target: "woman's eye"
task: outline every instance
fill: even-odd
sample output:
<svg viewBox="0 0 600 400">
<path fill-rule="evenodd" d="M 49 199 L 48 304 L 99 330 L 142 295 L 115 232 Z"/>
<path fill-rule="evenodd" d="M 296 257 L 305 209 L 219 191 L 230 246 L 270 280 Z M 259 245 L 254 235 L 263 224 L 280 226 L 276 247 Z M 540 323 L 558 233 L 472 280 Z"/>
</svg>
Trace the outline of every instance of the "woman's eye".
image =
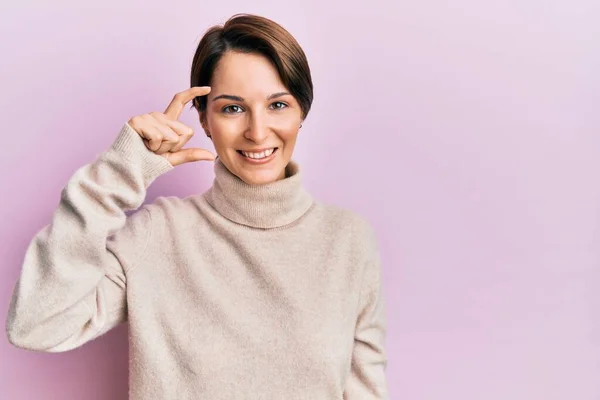
<svg viewBox="0 0 600 400">
<path fill-rule="evenodd" d="M 276 102 L 271 105 L 273 105 L 275 109 L 281 109 L 287 107 L 287 104 L 286 104 L 282 102 Z M 280 106 L 275 106 L 278 105 Z"/>
<path fill-rule="evenodd" d="M 223 108 L 223 112 L 228 113 L 238 113 L 242 111 L 241 107 L 237 106 L 238 105 L 231 105 Z"/>
</svg>

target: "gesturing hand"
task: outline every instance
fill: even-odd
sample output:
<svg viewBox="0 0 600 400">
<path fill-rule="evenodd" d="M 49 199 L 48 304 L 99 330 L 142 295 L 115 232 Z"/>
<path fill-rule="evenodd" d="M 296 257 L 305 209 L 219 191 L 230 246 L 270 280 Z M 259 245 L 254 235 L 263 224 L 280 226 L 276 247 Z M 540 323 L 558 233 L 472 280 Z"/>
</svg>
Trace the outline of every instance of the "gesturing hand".
<svg viewBox="0 0 600 400">
<path fill-rule="evenodd" d="M 127 123 L 142 137 L 147 148 L 155 153 L 164 157 L 174 166 L 185 163 L 203 160 L 210 161 L 215 160 L 215 155 L 207 150 L 199 148 L 192 148 L 182 149 L 195 133 L 192 128 L 178 121 L 185 105 L 198 96 L 204 96 L 210 92 L 211 87 L 193 87 L 176 94 L 166 109 L 164 113 L 154 112 L 133 117 Z"/>
</svg>

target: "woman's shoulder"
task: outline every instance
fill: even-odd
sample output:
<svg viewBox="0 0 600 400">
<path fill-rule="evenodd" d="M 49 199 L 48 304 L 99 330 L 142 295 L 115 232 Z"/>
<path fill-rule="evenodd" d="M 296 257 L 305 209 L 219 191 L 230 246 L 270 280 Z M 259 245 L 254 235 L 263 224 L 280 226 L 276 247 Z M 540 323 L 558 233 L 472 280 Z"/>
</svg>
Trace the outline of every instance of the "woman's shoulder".
<svg viewBox="0 0 600 400">
<path fill-rule="evenodd" d="M 199 204 L 202 200 L 202 195 L 196 195 L 181 196 L 171 195 L 161 195 L 143 205 L 143 208 L 147 209 L 154 220 L 162 220 L 163 222 L 170 221 L 172 222 L 180 218 L 187 219 L 191 213 L 197 213 Z"/>
<path fill-rule="evenodd" d="M 313 210 L 316 214 L 316 217 L 320 218 L 323 223 L 332 225 L 339 229 L 349 230 L 360 240 L 375 240 L 375 232 L 374 227 L 367 217 L 365 215 L 347 207 L 331 204 L 319 202 L 316 202 Z"/>
</svg>

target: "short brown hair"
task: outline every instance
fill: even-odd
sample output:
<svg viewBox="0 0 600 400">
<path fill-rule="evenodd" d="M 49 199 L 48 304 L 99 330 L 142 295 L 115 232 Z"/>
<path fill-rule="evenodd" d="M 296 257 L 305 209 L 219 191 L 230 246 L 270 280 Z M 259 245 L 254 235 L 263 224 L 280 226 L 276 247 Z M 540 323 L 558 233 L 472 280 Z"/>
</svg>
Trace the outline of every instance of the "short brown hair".
<svg viewBox="0 0 600 400">
<path fill-rule="evenodd" d="M 303 120 L 308 115 L 313 101 L 313 86 L 309 66 L 304 52 L 294 37 L 279 24 L 267 18 L 249 14 L 235 14 L 223 25 L 217 25 L 208 29 L 200 41 L 193 59 L 191 70 L 191 86 L 210 86 L 211 79 L 218 62 L 227 51 L 234 51 L 261 54 L 271 61 L 277 70 L 284 85 L 300 104 Z M 193 105 L 200 112 L 206 111 L 207 97 L 202 96 L 194 99 Z"/>
</svg>

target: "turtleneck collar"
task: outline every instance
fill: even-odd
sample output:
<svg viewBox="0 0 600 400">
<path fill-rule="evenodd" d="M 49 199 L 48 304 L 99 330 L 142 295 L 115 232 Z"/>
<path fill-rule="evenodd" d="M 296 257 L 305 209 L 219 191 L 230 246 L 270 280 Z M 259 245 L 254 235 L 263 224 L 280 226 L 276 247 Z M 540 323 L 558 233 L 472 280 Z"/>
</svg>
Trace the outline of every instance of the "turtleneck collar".
<svg viewBox="0 0 600 400">
<path fill-rule="evenodd" d="M 214 165 L 215 175 L 213 185 L 206 193 L 206 199 L 215 210 L 229 220 L 247 226 L 266 229 L 279 227 L 290 224 L 306 213 L 313 203 L 312 197 L 304 188 L 301 182 L 301 175 L 299 167 L 295 161 L 291 161 L 286 168 L 286 178 L 271 183 L 259 185 L 252 185 L 248 184 L 230 172 L 218 157 Z"/>
</svg>

